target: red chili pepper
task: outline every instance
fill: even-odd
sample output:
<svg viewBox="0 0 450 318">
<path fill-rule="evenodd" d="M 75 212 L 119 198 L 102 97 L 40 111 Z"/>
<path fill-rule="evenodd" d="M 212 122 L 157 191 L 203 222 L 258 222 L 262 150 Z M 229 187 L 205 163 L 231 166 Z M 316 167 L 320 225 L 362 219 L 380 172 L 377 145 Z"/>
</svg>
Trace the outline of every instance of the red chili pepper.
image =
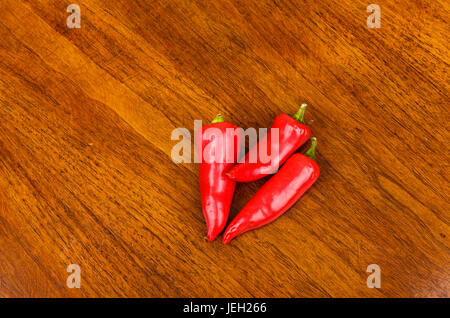
<svg viewBox="0 0 450 318">
<path fill-rule="evenodd" d="M 198 153 L 202 155 L 202 161 L 199 165 L 199 179 L 201 196 L 202 208 L 207 224 L 207 240 L 212 241 L 221 233 L 225 226 L 228 218 L 231 203 L 235 188 L 235 182 L 226 177 L 225 172 L 229 170 L 237 161 L 238 154 L 240 147 L 240 131 L 237 126 L 225 122 L 221 115 L 217 115 L 210 125 L 202 127 L 196 135 Z M 232 129 L 235 135 L 227 133 L 227 129 Z M 215 131 L 221 135 L 214 134 Z"/>
<path fill-rule="evenodd" d="M 239 162 L 239 163 L 230 170 L 226 175 L 231 179 L 240 182 L 248 182 L 253 181 L 274 173 L 294 152 L 310 138 L 311 132 L 310 128 L 304 124 L 304 115 L 307 104 L 302 104 L 300 108 L 294 116 L 290 116 L 286 114 L 281 114 L 276 117 L 271 128 L 275 128 L 279 129 L 279 136 L 278 140 L 272 140 L 272 134 L 270 130 Z M 262 162 L 259 152 L 263 148 L 268 154 L 272 148 L 272 142 L 278 142 L 278 151 L 278 157 L 275 156 L 274 161 Z M 252 163 L 249 160 L 256 157 L 256 162 Z"/>
<path fill-rule="evenodd" d="M 287 210 L 306 192 L 318 178 L 320 170 L 315 160 L 315 150 L 317 143 L 316 138 L 312 138 L 312 143 L 310 148 L 304 155 L 299 153 L 292 155 L 276 174 L 262 186 L 232 221 L 227 228 L 223 236 L 223 243 L 227 244 L 236 236 L 252 229 L 258 228 L 275 220 Z"/>
</svg>

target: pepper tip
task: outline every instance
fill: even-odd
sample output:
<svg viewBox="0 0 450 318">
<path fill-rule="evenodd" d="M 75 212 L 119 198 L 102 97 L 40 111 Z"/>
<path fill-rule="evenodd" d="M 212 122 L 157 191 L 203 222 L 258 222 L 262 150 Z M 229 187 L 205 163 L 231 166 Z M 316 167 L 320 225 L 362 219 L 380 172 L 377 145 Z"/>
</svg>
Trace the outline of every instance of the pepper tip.
<svg viewBox="0 0 450 318">
<path fill-rule="evenodd" d="M 213 241 L 216 237 L 216 236 L 211 234 L 207 234 L 206 239 L 208 239 L 206 240 L 210 242 Z"/>
<path fill-rule="evenodd" d="M 223 233 L 223 237 L 222 240 L 223 244 L 227 244 L 236 236 L 231 230 L 231 232 L 227 230 L 226 230 L 224 234 Z"/>
</svg>

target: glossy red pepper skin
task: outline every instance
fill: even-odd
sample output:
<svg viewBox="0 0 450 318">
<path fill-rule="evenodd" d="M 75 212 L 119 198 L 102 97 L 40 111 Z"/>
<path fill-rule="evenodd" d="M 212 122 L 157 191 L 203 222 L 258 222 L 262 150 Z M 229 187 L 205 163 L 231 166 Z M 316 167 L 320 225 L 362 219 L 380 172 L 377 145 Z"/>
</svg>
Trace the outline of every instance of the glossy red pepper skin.
<svg viewBox="0 0 450 318">
<path fill-rule="evenodd" d="M 198 154 L 203 153 L 205 147 L 218 154 L 215 158 L 214 162 L 206 162 L 205 157 L 199 165 L 199 178 L 202 208 L 203 213 L 207 224 L 207 239 L 210 241 L 214 240 L 223 230 L 227 222 L 230 208 L 235 188 L 235 182 L 229 179 L 225 174 L 237 161 L 240 144 L 240 130 L 235 131 L 235 135 L 226 135 L 226 129 L 229 128 L 236 130 L 238 127 L 230 123 L 224 122 L 219 114 L 215 119 L 212 124 L 203 127 L 196 133 L 197 148 Z M 217 128 L 222 134 L 223 138 L 209 138 L 205 136 L 210 128 Z M 226 162 L 227 155 L 231 154 L 233 162 Z"/>
<path fill-rule="evenodd" d="M 279 129 L 278 144 L 278 149 L 279 155 L 273 161 L 263 163 L 258 153 L 260 148 L 269 153 L 272 146 L 272 137 L 271 130 L 242 158 L 237 165 L 232 168 L 226 175 L 232 180 L 239 182 L 249 182 L 254 181 L 274 173 L 295 151 L 309 139 L 311 135 L 311 131 L 309 127 L 303 124 L 303 116 L 306 106 L 304 103 L 295 116 L 301 112 L 301 118 L 298 120 L 286 114 L 281 114 L 276 117 L 271 127 Z M 253 163 L 249 162 L 250 158 L 257 158 L 257 162 Z"/>
<path fill-rule="evenodd" d="M 276 174 L 263 185 L 238 214 L 228 226 L 223 235 L 223 243 L 227 244 L 235 237 L 247 231 L 258 228 L 275 220 L 293 205 L 313 184 L 319 176 L 320 170 L 316 162 L 312 159 L 302 154 L 297 153 L 291 156 Z"/>
</svg>

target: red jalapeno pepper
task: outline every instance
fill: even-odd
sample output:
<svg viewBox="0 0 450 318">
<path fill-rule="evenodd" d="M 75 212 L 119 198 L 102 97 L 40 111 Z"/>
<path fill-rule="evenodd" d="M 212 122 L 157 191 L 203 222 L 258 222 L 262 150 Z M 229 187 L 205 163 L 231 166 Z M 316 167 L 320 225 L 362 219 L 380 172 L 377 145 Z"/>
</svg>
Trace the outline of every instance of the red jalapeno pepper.
<svg viewBox="0 0 450 318">
<path fill-rule="evenodd" d="M 238 214 L 228 226 L 223 235 L 223 243 L 227 244 L 236 236 L 250 230 L 258 228 L 275 220 L 287 210 L 306 192 L 318 178 L 320 170 L 315 160 L 315 150 L 317 142 L 313 137 L 311 146 L 305 155 L 298 153 L 291 156 L 276 174 L 263 185 Z"/>
<path fill-rule="evenodd" d="M 227 174 L 230 179 L 239 182 L 248 182 L 253 181 L 274 173 L 294 152 L 310 138 L 311 132 L 310 128 L 304 124 L 304 115 L 307 104 L 302 104 L 300 108 L 294 116 L 290 116 L 286 114 L 281 114 L 276 117 L 272 125 L 271 129 L 278 129 L 278 141 L 272 135 L 271 130 L 240 160 L 238 164 L 231 169 Z M 278 147 L 278 156 L 274 156 L 273 160 L 267 160 L 267 162 L 263 162 L 260 152 L 262 148 L 268 154 L 271 152 L 272 146 Z M 256 162 L 251 162 L 252 158 L 256 158 Z M 277 143 L 276 145 L 272 145 L 272 143 Z"/>
<path fill-rule="evenodd" d="M 235 125 L 225 122 L 221 115 L 217 115 L 210 125 L 202 127 L 196 134 L 197 150 L 203 160 L 199 164 L 199 178 L 202 208 L 203 213 L 207 224 L 207 239 L 210 241 L 215 239 L 222 231 L 226 224 L 235 188 L 235 182 L 228 178 L 225 174 L 237 161 L 240 144 L 240 132 Z"/>
</svg>

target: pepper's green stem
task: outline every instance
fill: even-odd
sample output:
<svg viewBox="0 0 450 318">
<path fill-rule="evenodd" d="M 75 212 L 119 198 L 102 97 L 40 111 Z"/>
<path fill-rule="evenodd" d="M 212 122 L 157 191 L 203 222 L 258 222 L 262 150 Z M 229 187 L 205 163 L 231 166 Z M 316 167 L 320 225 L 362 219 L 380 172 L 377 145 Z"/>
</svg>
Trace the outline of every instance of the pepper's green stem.
<svg viewBox="0 0 450 318">
<path fill-rule="evenodd" d="M 317 140 L 316 137 L 312 137 L 311 140 L 311 145 L 309 149 L 304 153 L 304 155 L 314 160 L 314 161 L 316 160 L 316 156 L 315 152 L 317 144 Z"/>
<path fill-rule="evenodd" d="M 303 124 L 305 124 L 304 121 L 304 116 L 307 106 L 307 104 L 303 103 L 305 104 L 302 104 L 297 112 L 292 117 L 298 121 Z"/>
<path fill-rule="evenodd" d="M 224 119 L 223 118 L 219 113 L 212 121 L 211 123 L 220 123 L 224 122 Z"/>
</svg>

